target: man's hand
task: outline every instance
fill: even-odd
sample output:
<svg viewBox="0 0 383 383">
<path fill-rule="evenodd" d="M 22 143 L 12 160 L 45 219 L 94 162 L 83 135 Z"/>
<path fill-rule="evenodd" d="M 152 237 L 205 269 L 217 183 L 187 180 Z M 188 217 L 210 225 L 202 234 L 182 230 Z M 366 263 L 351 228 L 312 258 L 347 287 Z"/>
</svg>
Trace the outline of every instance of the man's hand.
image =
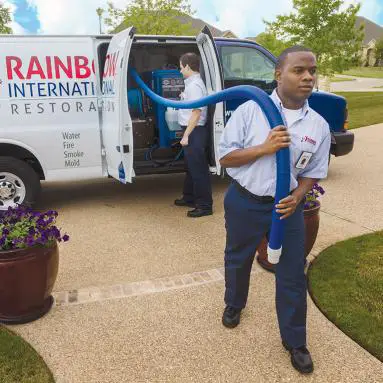
<svg viewBox="0 0 383 383">
<path fill-rule="evenodd" d="M 271 130 L 266 140 L 262 145 L 263 149 L 265 155 L 270 155 L 276 153 L 280 149 L 285 148 L 289 146 L 291 141 L 290 136 L 285 126 L 277 126 Z"/>
<path fill-rule="evenodd" d="M 188 136 L 184 134 L 184 135 L 181 140 L 180 143 L 182 146 L 188 146 Z"/>
<path fill-rule="evenodd" d="M 280 218 L 281 220 L 284 219 L 288 218 L 290 216 L 295 212 L 296 208 L 300 202 L 300 201 L 297 197 L 293 195 L 290 195 L 285 198 L 281 200 L 280 200 L 278 204 L 276 204 L 276 212 L 282 214 L 283 214 Z"/>
</svg>

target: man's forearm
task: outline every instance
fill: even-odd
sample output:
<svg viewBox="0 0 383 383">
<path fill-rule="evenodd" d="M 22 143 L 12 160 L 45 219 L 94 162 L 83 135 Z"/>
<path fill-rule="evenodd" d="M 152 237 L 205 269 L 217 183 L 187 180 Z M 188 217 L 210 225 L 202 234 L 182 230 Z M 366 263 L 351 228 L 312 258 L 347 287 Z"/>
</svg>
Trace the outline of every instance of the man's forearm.
<svg viewBox="0 0 383 383">
<path fill-rule="evenodd" d="M 261 157 L 265 155 L 264 147 L 262 144 L 244 149 L 235 150 L 223 157 L 220 161 L 221 166 L 228 168 L 240 167 L 241 166 L 254 162 Z"/>
<path fill-rule="evenodd" d="M 201 111 L 199 110 L 193 110 L 192 113 L 191 117 L 188 123 L 188 125 L 184 133 L 184 136 L 189 136 L 197 125 L 201 115 Z"/>
<path fill-rule="evenodd" d="M 293 191 L 292 195 L 296 196 L 300 203 L 302 201 L 307 192 L 309 192 L 312 188 L 315 183 L 318 182 L 318 179 L 307 178 L 301 177 L 303 178 L 298 178 L 298 187 Z"/>
</svg>

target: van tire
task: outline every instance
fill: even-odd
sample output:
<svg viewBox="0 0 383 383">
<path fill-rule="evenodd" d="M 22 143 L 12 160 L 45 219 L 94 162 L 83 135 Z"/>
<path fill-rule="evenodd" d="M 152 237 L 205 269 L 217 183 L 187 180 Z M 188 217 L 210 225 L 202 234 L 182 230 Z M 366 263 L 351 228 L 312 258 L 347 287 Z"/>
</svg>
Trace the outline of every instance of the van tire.
<svg viewBox="0 0 383 383">
<path fill-rule="evenodd" d="M 0 174 L 4 172 L 12 174 L 17 177 L 23 182 L 25 189 L 25 196 L 23 200 L 19 203 L 25 206 L 32 207 L 35 203 L 40 193 L 41 189 L 40 180 L 38 175 L 32 167 L 26 162 L 16 158 L 10 157 L 0 157 Z M 0 204 L 0 211 L 5 209 L 3 204 Z M 0 181 L 1 184 L 1 178 Z"/>
</svg>

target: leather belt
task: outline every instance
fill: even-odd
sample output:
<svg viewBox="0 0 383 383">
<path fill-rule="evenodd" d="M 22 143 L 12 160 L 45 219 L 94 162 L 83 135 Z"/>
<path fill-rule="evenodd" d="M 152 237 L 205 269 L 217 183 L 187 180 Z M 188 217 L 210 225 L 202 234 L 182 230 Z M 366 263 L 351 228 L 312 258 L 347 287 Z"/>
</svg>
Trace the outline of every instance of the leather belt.
<svg viewBox="0 0 383 383">
<path fill-rule="evenodd" d="M 235 180 L 232 181 L 235 186 L 240 192 L 261 203 L 274 203 L 275 199 L 274 197 L 270 196 L 259 196 L 252 193 L 241 185 Z"/>
</svg>

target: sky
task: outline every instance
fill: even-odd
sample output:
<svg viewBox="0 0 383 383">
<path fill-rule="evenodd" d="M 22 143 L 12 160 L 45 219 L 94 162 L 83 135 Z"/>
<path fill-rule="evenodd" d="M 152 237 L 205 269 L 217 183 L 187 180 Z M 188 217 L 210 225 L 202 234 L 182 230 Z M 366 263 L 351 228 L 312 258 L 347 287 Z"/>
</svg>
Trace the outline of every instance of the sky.
<svg viewBox="0 0 383 383">
<path fill-rule="evenodd" d="M 12 10 L 12 27 L 15 34 L 97 34 L 99 30 L 99 21 L 95 11 L 97 7 L 107 8 L 107 0 L 0 0 L 4 4 Z M 246 37 L 255 36 L 264 31 L 265 27 L 263 20 L 273 21 L 278 14 L 288 14 L 292 9 L 292 0 L 190 0 L 192 7 L 196 12 L 195 16 L 222 30 L 231 30 L 240 37 Z M 373 21 L 378 24 L 383 25 L 383 0 L 361 0 L 362 7 L 359 14 Z M 111 0 L 117 8 L 124 8 L 130 0 Z M 356 0 L 345 0 L 345 4 L 356 3 Z"/>
</svg>

